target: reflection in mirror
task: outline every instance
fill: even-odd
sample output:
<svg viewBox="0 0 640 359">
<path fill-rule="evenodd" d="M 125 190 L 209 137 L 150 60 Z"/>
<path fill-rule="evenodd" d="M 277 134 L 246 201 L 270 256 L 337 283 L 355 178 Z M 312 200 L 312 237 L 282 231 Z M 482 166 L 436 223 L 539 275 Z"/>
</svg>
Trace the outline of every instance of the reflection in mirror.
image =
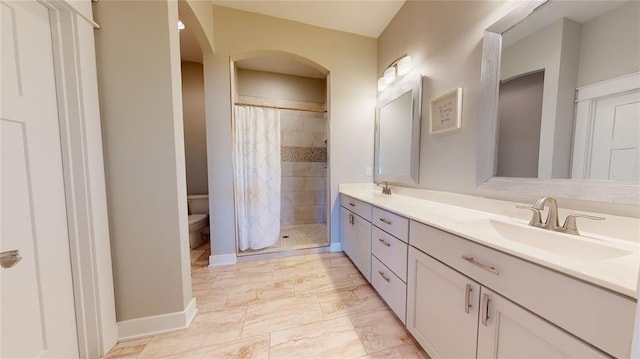
<svg viewBox="0 0 640 359">
<path fill-rule="evenodd" d="M 421 116 L 421 81 L 417 81 L 399 84 L 381 94 L 377 109 L 375 141 L 375 182 L 385 181 L 399 184 L 414 185 L 418 183 L 420 126 Z"/>
<path fill-rule="evenodd" d="M 502 34 L 502 50 L 500 59 L 498 117 L 498 145 L 495 174 L 504 177 L 564 178 L 634 181 L 640 181 L 640 89 L 622 88 L 615 83 L 640 72 L 640 1 L 550 1 L 535 10 L 531 15 Z M 599 86 L 609 87 L 595 97 L 585 97 Z M 581 98 L 589 103 L 583 113 L 574 111 L 581 108 Z"/>
<path fill-rule="evenodd" d="M 553 197 L 639 206 L 640 202 L 639 166 L 640 100 L 640 1 L 583 1 L 527 0 L 484 31 L 483 41 L 480 104 L 477 132 L 477 183 L 479 193 L 510 197 L 517 195 L 538 196 L 542 194 Z M 500 82 L 506 87 L 513 80 L 543 71 L 539 126 L 535 123 L 512 139 L 509 135 L 518 124 L 505 129 L 498 128 L 508 115 L 498 120 Z M 520 158 L 529 162 L 525 170 L 512 171 L 508 168 L 498 168 L 499 147 L 504 143 L 514 146 L 505 150 L 512 163 Z M 512 116 L 519 119 L 535 111 L 511 106 Z M 537 164 L 534 155 L 527 157 L 525 153 L 537 152 Z"/>
</svg>

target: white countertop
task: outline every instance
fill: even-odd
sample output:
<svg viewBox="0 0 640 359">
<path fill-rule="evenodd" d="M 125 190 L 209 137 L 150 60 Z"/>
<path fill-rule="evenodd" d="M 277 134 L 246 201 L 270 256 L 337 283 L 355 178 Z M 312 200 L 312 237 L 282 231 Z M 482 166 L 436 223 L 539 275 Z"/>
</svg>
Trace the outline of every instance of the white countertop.
<svg viewBox="0 0 640 359">
<path fill-rule="evenodd" d="M 341 193 L 424 224 L 428 225 L 509 254 L 628 296 L 637 299 L 638 276 L 640 267 L 640 219 L 575 211 L 564 211 L 560 213 L 583 213 L 605 217 L 606 221 L 599 221 L 595 224 L 578 223 L 579 228 L 585 237 L 573 237 L 588 241 L 605 241 L 608 246 L 632 252 L 631 254 L 604 259 L 588 260 L 573 258 L 507 239 L 484 226 L 473 225 L 479 221 L 492 220 L 523 225 L 527 224 L 530 213 L 515 209 L 517 203 L 456 194 L 408 189 L 402 189 L 402 194 L 382 195 L 379 187 L 372 184 L 341 184 L 339 189 Z M 414 192 L 419 195 L 415 196 L 405 195 Z M 535 232 L 544 230 L 531 227 Z M 430 196 L 438 200 L 429 200 Z M 450 195 L 451 201 L 447 200 Z"/>
</svg>

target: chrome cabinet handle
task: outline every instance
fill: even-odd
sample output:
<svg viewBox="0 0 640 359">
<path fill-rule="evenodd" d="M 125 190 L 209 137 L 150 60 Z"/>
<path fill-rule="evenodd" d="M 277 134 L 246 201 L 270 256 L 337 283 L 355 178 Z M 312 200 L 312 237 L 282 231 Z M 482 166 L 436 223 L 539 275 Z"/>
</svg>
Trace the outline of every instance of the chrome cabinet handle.
<svg viewBox="0 0 640 359">
<path fill-rule="evenodd" d="M 348 218 L 349 224 L 352 224 L 353 226 L 354 222 L 354 219 L 353 214 L 349 213 L 349 220 Z"/>
<path fill-rule="evenodd" d="M 11 251 L 0 252 L 0 266 L 3 268 L 10 268 L 14 266 L 19 262 L 20 262 L 22 258 L 20 255 L 19 250 L 9 250 Z"/>
<path fill-rule="evenodd" d="M 489 308 L 489 304 L 490 300 L 489 295 L 485 293 L 484 295 L 483 293 L 482 306 L 482 310 L 483 312 L 481 321 L 484 326 L 486 327 L 488 322 L 489 316 L 488 312 Z"/>
<path fill-rule="evenodd" d="M 390 277 L 386 276 L 383 271 L 378 271 L 379 275 L 387 282 L 390 282 Z"/>
<path fill-rule="evenodd" d="M 462 259 L 463 259 L 478 267 L 494 274 L 497 275 L 499 274 L 499 271 L 493 266 L 481 263 L 477 261 L 472 257 L 462 255 Z"/>
<path fill-rule="evenodd" d="M 473 290 L 471 285 L 470 284 L 466 284 L 465 295 L 465 313 L 469 313 L 472 306 L 470 303 L 470 295 L 472 291 Z"/>
<path fill-rule="evenodd" d="M 379 218 L 380 221 L 388 225 L 391 225 L 391 221 L 387 220 L 383 218 Z"/>
<path fill-rule="evenodd" d="M 379 241 L 384 245 L 388 247 L 392 246 L 391 245 L 390 243 L 381 238 L 379 238 Z"/>
</svg>

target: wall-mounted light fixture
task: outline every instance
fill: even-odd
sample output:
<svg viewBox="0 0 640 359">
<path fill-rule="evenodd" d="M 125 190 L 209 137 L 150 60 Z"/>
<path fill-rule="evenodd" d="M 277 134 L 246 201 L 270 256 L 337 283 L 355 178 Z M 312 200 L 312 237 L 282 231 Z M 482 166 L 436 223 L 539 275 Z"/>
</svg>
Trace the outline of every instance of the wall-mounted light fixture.
<svg viewBox="0 0 640 359">
<path fill-rule="evenodd" d="M 184 24 L 180 19 L 177 24 L 178 29 L 179 31 L 185 29 L 185 25 Z"/>
<path fill-rule="evenodd" d="M 411 68 L 411 56 L 406 55 L 394 61 L 384 72 L 382 77 L 378 81 L 378 91 L 383 91 L 391 84 L 395 81 L 397 77 L 403 76 L 409 72 Z"/>
</svg>

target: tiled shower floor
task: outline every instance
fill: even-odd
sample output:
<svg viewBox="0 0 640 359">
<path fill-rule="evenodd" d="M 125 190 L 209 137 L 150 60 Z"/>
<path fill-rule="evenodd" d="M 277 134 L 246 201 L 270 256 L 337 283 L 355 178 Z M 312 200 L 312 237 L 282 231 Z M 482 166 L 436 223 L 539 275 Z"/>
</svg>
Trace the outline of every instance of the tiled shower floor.
<svg viewBox="0 0 640 359">
<path fill-rule="evenodd" d="M 276 244 L 267 248 L 259 250 L 249 250 L 239 253 L 239 256 L 278 252 L 290 250 L 323 247 L 328 245 L 327 226 L 323 223 L 318 223 L 316 224 L 308 224 L 287 226 L 281 228 L 280 238 Z"/>
</svg>

